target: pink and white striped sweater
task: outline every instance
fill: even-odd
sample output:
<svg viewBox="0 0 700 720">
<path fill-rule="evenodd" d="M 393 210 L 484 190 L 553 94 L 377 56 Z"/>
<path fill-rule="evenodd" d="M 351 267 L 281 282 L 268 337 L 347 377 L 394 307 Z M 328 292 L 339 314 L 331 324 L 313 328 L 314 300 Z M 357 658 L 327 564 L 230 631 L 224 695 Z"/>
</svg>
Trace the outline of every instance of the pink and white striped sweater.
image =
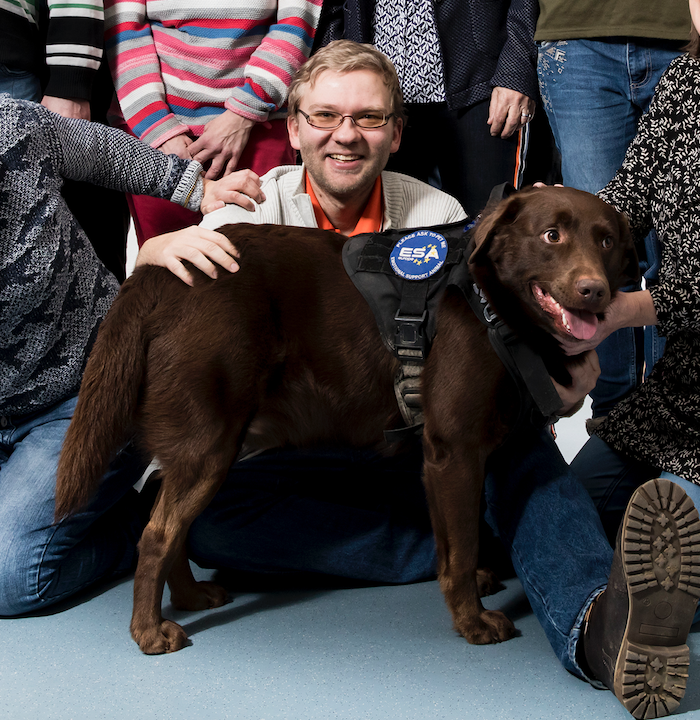
<svg viewBox="0 0 700 720">
<path fill-rule="evenodd" d="M 292 76 L 309 56 L 323 0 L 209 0 L 200 7 L 193 6 L 190 0 L 105 0 L 105 45 L 123 117 L 134 134 L 155 148 L 172 138 L 185 133 L 198 138 L 205 125 L 226 109 L 252 120 L 265 121 L 284 105 Z"/>
</svg>

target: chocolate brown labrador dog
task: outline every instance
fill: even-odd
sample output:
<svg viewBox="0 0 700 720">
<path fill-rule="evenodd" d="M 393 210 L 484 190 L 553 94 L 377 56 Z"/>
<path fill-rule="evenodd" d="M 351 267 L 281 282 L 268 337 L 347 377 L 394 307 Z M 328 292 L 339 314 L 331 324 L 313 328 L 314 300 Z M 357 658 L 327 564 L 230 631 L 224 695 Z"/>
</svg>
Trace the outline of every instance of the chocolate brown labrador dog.
<svg viewBox="0 0 700 720">
<path fill-rule="evenodd" d="M 394 389 L 398 361 L 384 348 L 372 312 L 347 275 L 340 260 L 344 237 L 316 229 L 239 225 L 222 229 L 240 251 L 240 271 L 214 281 L 199 274 L 192 289 L 161 267 L 142 267 L 125 283 L 101 327 L 84 375 L 75 415 L 68 432 L 58 470 L 56 518 L 76 511 L 90 499 L 116 450 L 135 433 L 146 452 L 160 461 L 162 485 L 139 545 L 131 633 L 144 653 L 176 652 L 188 640 L 181 626 L 161 617 L 162 594 L 167 580 L 175 607 L 194 610 L 220 606 L 228 599 L 225 591 L 214 583 L 194 581 L 184 547 L 189 526 L 213 498 L 242 446 L 311 446 L 328 441 L 362 447 L 382 444 L 384 430 L 401 425 Z M 449 287 L 439 303 L 437 335 L 423 371 L 424 440 L 424 478 L 439 558 L 439 580 L 457 630 L 471 643 L 493 643 L 511 638 L 515 628 L 502 612 L 484 610 L 480 598 L 493 581 L 488 572 L 477 572 L 479 509 L 487 457 L 505 438 L 517 413 L 511 379 L 494 354 L 485 329 L 460 292 Z M 520 334 L 535 341 L 554 364 L 563 360 L 555 337 L 562 335 L 588 339 L 617 289 L 638 274 L 637 260 L 625 218 L 597 198 L 568 188 L 539 188 L 516 194 L 487 213 L 474 231 L 475 246 L 469 258 L 470 269 L 492 306 Z"/>
</svg>

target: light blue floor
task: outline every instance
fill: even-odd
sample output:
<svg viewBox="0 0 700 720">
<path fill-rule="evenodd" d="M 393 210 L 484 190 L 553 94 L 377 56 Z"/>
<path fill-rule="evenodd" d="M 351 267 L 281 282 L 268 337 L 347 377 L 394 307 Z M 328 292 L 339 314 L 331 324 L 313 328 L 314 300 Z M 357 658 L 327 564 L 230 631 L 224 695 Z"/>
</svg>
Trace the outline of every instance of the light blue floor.
<svg viewBox="0 0 700 720">
<path fill-rule="evenodd" d="M 306 720 L 411 720 L 465 718 L 471 720 L 571 720 L 622 719 L 630 717 L 610 692 L 595 690 L 560 669 L 516 581 L 508 581 L 506 590 L 486 600 L 487 607 L 504 609 L 522 632 L 520 637 L 496 646 L 470 646 L 452 631 L 450 618 L 436 582 L 397 587 L 281 591 L 235 594 L 232 603 L 217 610 L 193 614 L 175 612 L 166 605 L 165 614 L 179 621 L 191 636 L 191 646 L 169 656 L 143 656 L 128 635 L 132 582 L 127 579 L 74 606 L 50 616 L 0 621 L 0 717 L 15 720 L 179 719 Z M 681 717 L 700 718 L 700 635 L 691 635 L 691 676 Z"/>
<path fill-rule="evenodd" d="M 610 692 L 596 690 L 565 672 L 558 664 L 516 580 L 508 581 L 506 590 L 485 600 L 486 607 L 505 610 L 522 634 L 509 642 L 493 646 L 470 646 L 452 630 L 450 617 L 436 581 L 401 587 L 283 590 L 260 592 L 233 592 L 231 604 L 217 610 L 198 613 L 176 613 L 166 603 L 163 614 L 183 624 L 192 641 L 191 646 L 168 656 L 144 657 L 128 635 L 133 582 L 129 578 L 92 593 L 50 615 L 0 621 L 0 719 L 14 720 L 316 720 L 623 720 L 631 718 Z M 687 694 L 677 717 L 700 720 L 700 632 L 690 634 L 691 668 Z M 585 438 L 582 428 L 587 411 L 558 425 L 560 448 L 569 461 Z M 200 580 L 210 573 L 197 571 Z"/>
</svg>

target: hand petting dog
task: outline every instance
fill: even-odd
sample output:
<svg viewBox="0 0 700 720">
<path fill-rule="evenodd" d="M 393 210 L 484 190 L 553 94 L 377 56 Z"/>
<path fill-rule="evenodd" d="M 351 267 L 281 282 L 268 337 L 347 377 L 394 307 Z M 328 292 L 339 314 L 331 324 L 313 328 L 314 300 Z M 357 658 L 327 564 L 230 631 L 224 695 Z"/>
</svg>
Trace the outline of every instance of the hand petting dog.
<svg viewBox="0 0 700 720">
<path fill-rule="evenodd" d="M 601 370 L 597 353 L 593 349 L 568 359 L 564 364 L 566 369 L 571 377 L 571 383 L 565 386 L 558 383 L 555 379 L 551 378 L 556 391 L 564 405 L 558 414 L 563 417 L 568 417 L 576 413 L 582 406 L 586 396 L 593 390 L 600 375 Z"/>
<path fill-rule="evenodd" d="M 146 241 L 141 248 L 136 259 L 135 266 L 156 265 L 166 268 L 188 285 L 192 286 L 194 281 L 193 276 L 185 264 L 189 263 L 213 279 L 217 279 L 219 267 L 230 272 L 236 272 L 239 268 L 237 263 L 238 253 L 228 238 L 217 232 L 196 226 L 192 226 L 181 230 L 156 236 Z M 202 213 L 206 214 L 222 207 L 227 204 L 236 204 L 248 210 L 254 210 L 254 201 L 258 203 L 264 202 L 265 196 L 260 187 L 260 177 L 249 169 L 229 174 L 217 181 L 204 179 L 204 191 L 201 207 Z"/>
<path fill-rule="evenodd" d="M 218 278 L 218 267 L 233 273 L 239 270 L 239 266 L 236 260 L 238 256 L 237 250 L 227 237 L 220 233 L 197 226 L 193 226 L 177 231 L 153 237 L 143 244 L 136 259 L 135 266 L 156 265 L 166 268 L 188 285 L 193 286 L 195 278 L 185 264 L 189 263 L 213 279 Z"/>
</svg>

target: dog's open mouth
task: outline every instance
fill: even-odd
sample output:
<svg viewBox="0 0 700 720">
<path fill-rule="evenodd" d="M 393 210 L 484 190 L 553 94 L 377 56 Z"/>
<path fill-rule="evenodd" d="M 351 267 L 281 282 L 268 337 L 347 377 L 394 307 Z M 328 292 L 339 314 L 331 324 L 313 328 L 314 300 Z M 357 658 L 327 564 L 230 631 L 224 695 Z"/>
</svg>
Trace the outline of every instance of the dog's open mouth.
<svg viewBox="0 0 700 720">
<path fill-rule="evenodd" d="M 595 334 L 598 323 L 598 317 L 594 313 L 584 310 L 568 309 L 561 306 L 552 296 L 537 285 L 532 286 L 534 295 L 542 309 L 553 319 L 555 326 L 560 332 L 580 340 L 588 340 Z"/>
</svg>

